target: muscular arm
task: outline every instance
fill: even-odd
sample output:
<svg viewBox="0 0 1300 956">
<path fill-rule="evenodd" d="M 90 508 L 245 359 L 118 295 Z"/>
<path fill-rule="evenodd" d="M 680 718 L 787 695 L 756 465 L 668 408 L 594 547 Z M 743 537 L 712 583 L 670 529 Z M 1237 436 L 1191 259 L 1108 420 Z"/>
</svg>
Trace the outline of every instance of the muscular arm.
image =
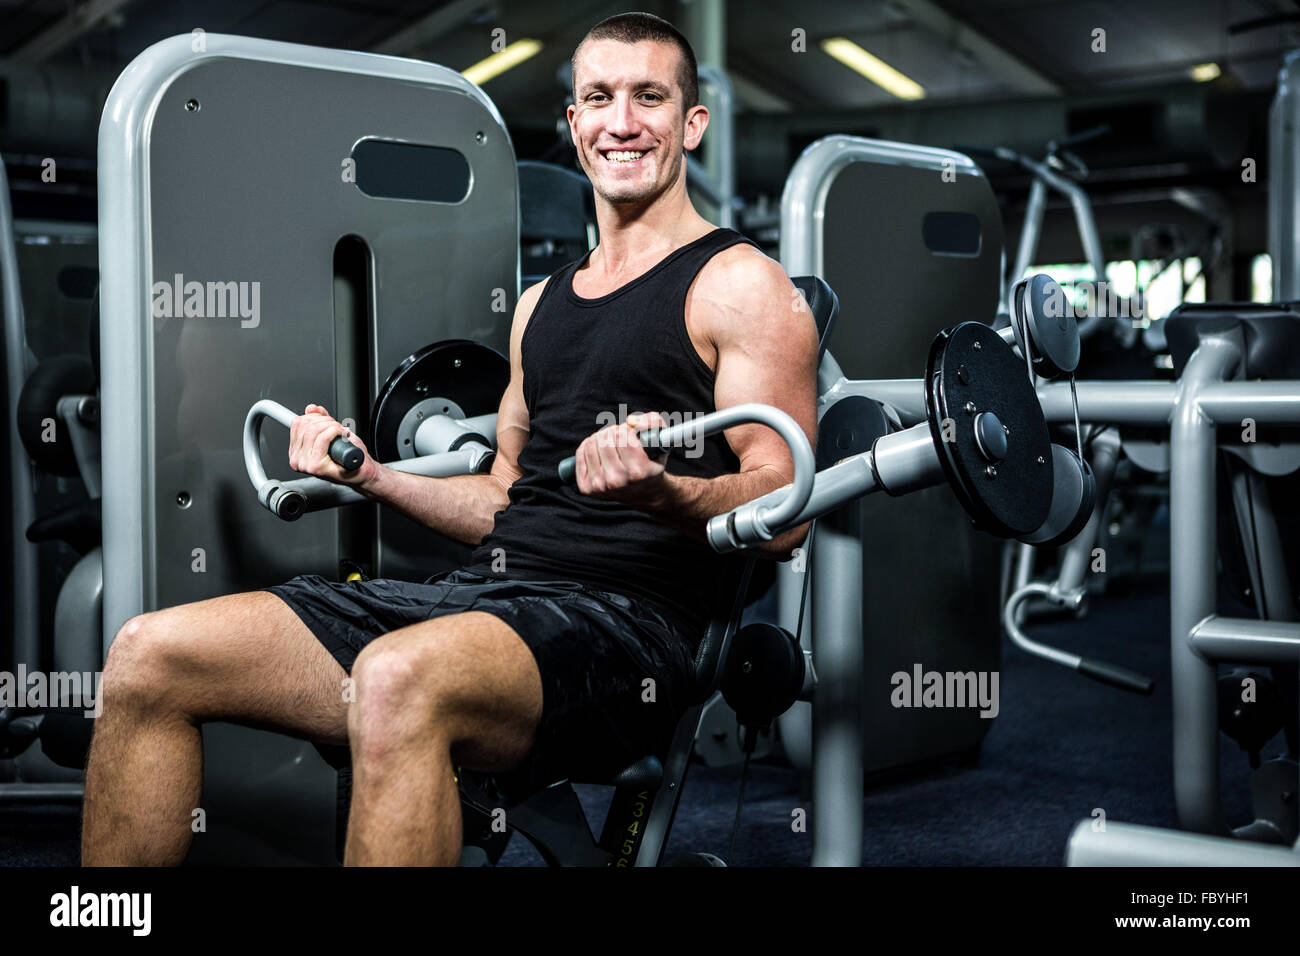
<svg viewBox="0 0 1300 956">
<path fill-rule="evenodd" d="M 738 247 L 714 257 L 697 278 L 687 301 L 688 326 L 715 351 L 714 405 L 719 409 L 748 402 L 766 403 L 787 412 L 815 443 L 817 332 L 809 309 L 778 263 L 748 247 Z M 611 485 L 623 481 L 631 487 L 612 493 L 693 537 L 704 539 L 708 519 L 792 482 L 793 461 L 784 440 L 764 425 L 746 425 L 728 429 L 723 435 L 739 460 L 740 472 L 706 479 L 672 474 L 648 461 L 638 443 L 615 457 L 601 450 L 598 442 L 583 443 L 587 454 L 579 468 L 581 482 L 600 495 L 607 489 L 600 467 L 611 468 Z M 748 551 L 759 556 L 785 561 L 806 537 L 806 523 Z"/>
<path fill-rule="evenodd" d="M 408 474 L 377 465 L 371 478 L 356 487 L 362 494 L 392 507 L 419 523 L 463 543 L 477 545 L 493 528 L 496 513 L 508 505 L 508 489 L 520 475 L 517 457 L 529 438 L 529 417 L 522 390 L 521 342 L 524 330 L 544 286 L 542 281 L 525 291 L 518 302 L 513 320 L 509 344 L 511 376 L 497 415 L 497 451 L 490 474 L 434 478 Z"/>
</svg>

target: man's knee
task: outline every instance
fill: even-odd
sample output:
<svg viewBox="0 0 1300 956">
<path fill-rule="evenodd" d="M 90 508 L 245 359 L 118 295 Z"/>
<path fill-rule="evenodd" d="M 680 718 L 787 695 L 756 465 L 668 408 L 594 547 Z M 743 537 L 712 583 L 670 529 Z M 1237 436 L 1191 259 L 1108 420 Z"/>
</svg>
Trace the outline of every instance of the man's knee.
<svg viewBox="0 0 1300 956">
<path fill-rule="evenodd" d="M 534 658 L 517 636 L 492 620 L 470 619 L 470 615 L 455 615 L 407 628 L 371 642 L 358 656 L 351 671 L 356 695 L 348 710 L 348 735 L 354 758 L 367 762 L 382 761 L 409 747 L 445 746 L 487 769 L 502 769 L 515 763 L 530 748 L 542 707 L 540 680 Z"/>
<path fill-rule="evenodd" d="M 131 618 L 119 629 L 109 649 L 103 673 L 103 698 L 106 707 L 127 705 L 148 707 L 161 704 L 166 696 L 169 669 L 175 664 L 176 650 L 172 636 L 158 625 L 156 612 L 147 612 Z"/>
<path fill-rule="evenodd" d="M 437 667 L 431 651 L 405 643 L 389 642 L 379 639 L 366 646 L 354 662 L 351 674 L 356 695 L 348 711 L 349 737 L 356 743 L 377 752 L 383 752 L 414 735 L 434 732 L 437 728 L 438 711 L 447 707 L 445 690 L 434 677 Z"/>
</svg>

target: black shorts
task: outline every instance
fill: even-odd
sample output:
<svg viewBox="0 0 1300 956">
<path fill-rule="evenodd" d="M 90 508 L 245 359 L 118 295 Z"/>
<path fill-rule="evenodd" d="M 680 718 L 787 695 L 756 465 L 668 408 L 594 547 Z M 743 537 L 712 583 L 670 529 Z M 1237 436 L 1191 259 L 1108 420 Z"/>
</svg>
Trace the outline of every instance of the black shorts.
<svg viewBox="0 0 1300 956">
<path fill-rule="evenodd" d="M 336 583 L 318 575 L 300 575 L 283 584 L 263 589 L 285 600 L 349 674 L 360 650 L 379 636 L 402 627 L 450 614 L 479 610 L 499 618 L 516 631 L 534 654 L 543 686 L 543 710 L 532 752 L 521 766 L 490 781 L 501 794 L 517 799 L 564 779 L 600 781 L 649 754 L 664 757 L 681 713 L 694 702 L 693 651 L 701 635 L 689 634 L 646 602 L 568 582 L 501 580 L 458 569 L 417 583 L 388 579 Z M 653 694 L 647 693 L 646 680 L 653 679 Z"/>
</svg>

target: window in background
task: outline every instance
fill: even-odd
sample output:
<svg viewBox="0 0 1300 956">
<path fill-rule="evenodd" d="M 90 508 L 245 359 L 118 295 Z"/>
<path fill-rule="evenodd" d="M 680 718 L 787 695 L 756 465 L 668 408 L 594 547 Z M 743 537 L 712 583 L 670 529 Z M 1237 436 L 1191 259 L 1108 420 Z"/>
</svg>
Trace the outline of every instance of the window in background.
<svg viewBox="0 0 1300 956">
<path fill-rule="evenodd" d="M 1191 257 L 1181 261 L 1181 272 L 1177 261 L 1158 274 L 1161 262 L 1157 260 L 1118 260 L 1107 263 L 1106 274 L 1109 295 L 1117 310 L 1128 309 L 1135 325 L 1145 328 L 1153 321 L 1165 318 L 1181 302 L 1205 302 L 1205 282 L 1199 258 Z M 1088 286 L 1093 280 L 1092 268 L 1083 262 L 1032 266 L 1025 275 L 1046 272 L 1061 284 L 1076 311 L 1085 315 Z M 1143 310 L 1139 316 L 1136 302 L 1139 288 L 1143 290 Z"/>
<path fill-rule="evenodd" d="M 1254 256 L 1251 266 L 1251 301 L 1268 303 L 1274 300 L 1273 293 L 1271 256 L 1265 253 Z"/>
</svg>

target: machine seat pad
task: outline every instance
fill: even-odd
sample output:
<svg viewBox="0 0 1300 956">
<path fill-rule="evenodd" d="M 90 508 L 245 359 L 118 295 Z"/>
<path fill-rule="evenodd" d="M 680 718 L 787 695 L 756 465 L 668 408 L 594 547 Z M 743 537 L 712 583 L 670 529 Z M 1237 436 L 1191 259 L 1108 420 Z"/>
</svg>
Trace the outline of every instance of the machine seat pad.
<svg viewBox="0 0 1300 956">
<path fill-rule="evenodd" d="M 1166 336 L 1176 375 L 1180 375 L 1203 334 L 1242 328 L 1245 341 L 1245 359 L 1244 378 L 1250 380 L 1300 380 L 1300 302 L 1281 303 L 1210 303 L 1179 306 L 1166 321 Z"/>
</svg>

